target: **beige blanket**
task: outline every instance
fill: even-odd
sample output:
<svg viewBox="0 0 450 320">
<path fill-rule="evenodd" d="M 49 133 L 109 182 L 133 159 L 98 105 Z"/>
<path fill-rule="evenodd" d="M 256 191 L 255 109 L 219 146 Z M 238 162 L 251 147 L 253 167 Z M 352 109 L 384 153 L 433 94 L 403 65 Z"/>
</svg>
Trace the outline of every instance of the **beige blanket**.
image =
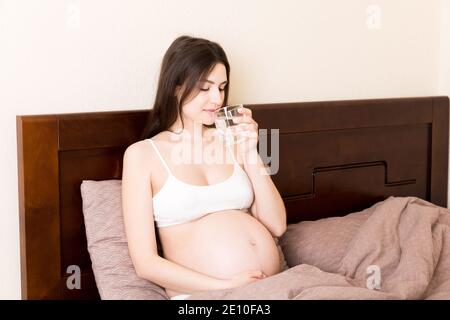
<svg viewBox="0 0 450 320">
<path fill-rule="evenodd" d="M 303 264 L 298 265 L 276 275 L 239 288 L 195 293 L 188 299 L 245 299 L 249 300 L 258 299 L 450 299 L 450 211 L 415 197 L 391 197 L 370 208 L 370 216 L 362 225 L 357 233 L 347 246 L 345 253 L 335 273 L 325 272 L 314 266 Z"/>
</svg>

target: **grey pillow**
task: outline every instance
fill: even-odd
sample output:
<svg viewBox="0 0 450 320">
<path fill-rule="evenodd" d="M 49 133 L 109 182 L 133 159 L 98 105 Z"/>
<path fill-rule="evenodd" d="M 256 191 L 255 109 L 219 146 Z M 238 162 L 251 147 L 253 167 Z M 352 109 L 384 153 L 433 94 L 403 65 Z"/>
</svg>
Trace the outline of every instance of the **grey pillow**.
<svg viewBox="0 0 450 320">
<path fill-rule="evenodd" d="M 294 224 L 289 224 L 286 231 L 280 239 L 280 244 L 285 256 L 288 266 L 291 267 L 301 264 L 306 264 L 314 266 L 326 272 L 336 273 L 340 262 L 347 250 L 347 246 L 356 234 L 361 226 L 373 211 L 377 204 L 360 212 L 352 213 L 342 217 L 334 217 L 322 219 L 314 221 L 304 221 Z"/>
<path fill-rule="evenodd" d="M 92 263 L 92 268 L 101 299 L 112 300 L 165 300 L 169 299 L 164 289 L 160 286 L 137 276 L 129 252 L 123 222 L 121 198 L 121 180 L 108 180 L 100 181 L 84 180 L 81 185 L 81 191 L 88 249 Z"/>
</svg>

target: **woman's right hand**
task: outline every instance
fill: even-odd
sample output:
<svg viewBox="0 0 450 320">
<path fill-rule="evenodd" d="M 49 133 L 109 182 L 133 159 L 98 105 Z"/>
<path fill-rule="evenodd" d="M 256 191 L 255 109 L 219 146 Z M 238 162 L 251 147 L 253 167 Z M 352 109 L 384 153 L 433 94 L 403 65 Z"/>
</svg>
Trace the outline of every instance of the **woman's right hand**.
<svg viewBox="0 0 450 320">
<path fill-rule="evenodd" d="M 265 278 L 267 276 L 260 270 L 249 270 L 247 271 L 241 272 L 236 274 L 231 278 L 227 280 L 228 287 L 230 288 L 234 288 L 246 285 L 252 283 Z"/>
</svg>

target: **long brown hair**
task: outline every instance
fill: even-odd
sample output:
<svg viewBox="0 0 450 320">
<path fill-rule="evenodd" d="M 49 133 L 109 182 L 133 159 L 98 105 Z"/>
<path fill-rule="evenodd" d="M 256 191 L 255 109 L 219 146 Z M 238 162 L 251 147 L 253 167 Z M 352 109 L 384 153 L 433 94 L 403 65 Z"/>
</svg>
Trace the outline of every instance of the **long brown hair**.
<svg viewBox="0 0 450 320">
<path fill-rule="evenodd" d="M 163 58 L 160 73 L 155 101 L 145 129 L 143 133 L 142 139 L 150 138 L 163 131 L 167 130 L 174 124 L 181 112 L 181 108 L 194 93 L 198 90 L 197 85 L 198 81 L 209 74 L 217 63 L 225 65 L 228 84 L 225 88 L 223 105 L 226 105 L 228 99 L 230 67 L 224 50 L 219 44 L 205 39 L 191 37 L 186 35 L 176 38 L 166 52 Z M 175 93 L 177 87 L 184 88 L 179 99 Z"/>
</svg>

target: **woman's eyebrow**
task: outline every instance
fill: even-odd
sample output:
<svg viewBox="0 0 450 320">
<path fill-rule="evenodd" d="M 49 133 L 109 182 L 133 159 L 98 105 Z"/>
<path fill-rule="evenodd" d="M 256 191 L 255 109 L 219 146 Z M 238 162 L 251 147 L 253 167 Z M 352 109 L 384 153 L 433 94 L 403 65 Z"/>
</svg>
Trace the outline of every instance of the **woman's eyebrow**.
<svg viewBox="0 0 450 320">
<path fill-rule="evenodd" d="M 201 80 L 201 82 L 205 82 L 213 84 L 216 84 L 214 82 L 206 79 L 205 80 Z M 225 81 L 220 84 L 220 85 L 228 83 L 228 81 Z"/>
</svg>

